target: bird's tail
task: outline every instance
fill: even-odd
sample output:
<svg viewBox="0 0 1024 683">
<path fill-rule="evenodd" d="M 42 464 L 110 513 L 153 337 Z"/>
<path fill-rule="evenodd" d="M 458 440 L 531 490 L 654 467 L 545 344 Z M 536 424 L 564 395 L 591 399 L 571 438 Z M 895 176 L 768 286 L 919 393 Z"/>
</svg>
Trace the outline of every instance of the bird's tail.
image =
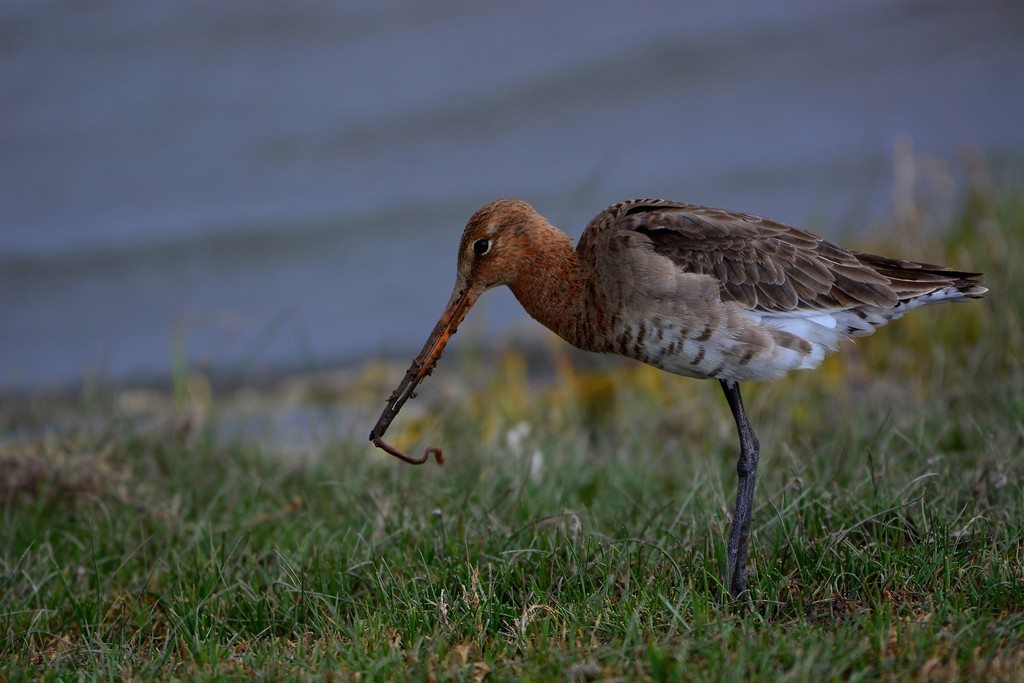
<svg viewBox="0 0 1024 683">
<path fill-rule="evenodd" d="M 893 290 L 902 302 L 921 304 L 982 298 L 989 290 L 979 283 L 982 273 L 959 271 L 931 264 L 896 259 L 870 254 L 857 254 L 858 259 L 889 280 Z"/>
</svg>

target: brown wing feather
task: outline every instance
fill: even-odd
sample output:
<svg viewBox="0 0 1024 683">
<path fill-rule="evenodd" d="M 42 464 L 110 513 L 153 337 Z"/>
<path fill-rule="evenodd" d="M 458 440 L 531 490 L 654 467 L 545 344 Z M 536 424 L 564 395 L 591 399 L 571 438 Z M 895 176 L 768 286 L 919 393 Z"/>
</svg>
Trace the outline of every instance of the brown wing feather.
<svg viewBox="0 0 1024 683">
<path fill-rule="evenodd" d="M 644 234 L 655 252 L 672 260 L 682 271 L 710 275 L 720 282 L 721 297 L 764 312 L 784 312 L 796 309 L 817 310 L 842 309 L 865 305 L 888 309 L 903 300 L 951 285 L 963 285 L 968 296 L 972 287 L 981 289 L 972 280 L 977 274 L 948 270 L 941 267 L 850 251 L 803 230 L 757 216 L 695 205 L 661 200 L 633 200 L 611 206 L 593 220 L 579 243 L 581 252 L 590 249 L 603 233 L 624 231 Z"/>
</svg>

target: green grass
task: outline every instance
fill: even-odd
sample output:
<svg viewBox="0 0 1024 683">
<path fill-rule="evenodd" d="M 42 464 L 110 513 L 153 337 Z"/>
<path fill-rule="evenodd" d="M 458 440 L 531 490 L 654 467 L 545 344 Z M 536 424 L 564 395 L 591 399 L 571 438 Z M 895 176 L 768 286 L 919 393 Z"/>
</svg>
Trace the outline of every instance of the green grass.
<svg viewBox="0 0 1024 683">
<path fill-rule="evenodd" d="M 447 465 L 410 468 L 371 449 L 364 436 L 398 374 L 368 371 L 351 390 L 358 400 L 344 411 L 360 430 L 298 454 L 271 444 L 234 442 L 217 436 L 216 399 L 205 422 L 143 423 L 125 416 L 117 401 L 91 400 L 78 427 L 20 433 L 9 419 L 0 460 L 0 679 L 249 679 L 662 680 L 1024 680 L 1024 203 L 1017 192 L 973 197 L 941 244 L 857 245 L 984 270 L 992 293 L 982 302 L 920 310 L 829 359 L 822 370 L 744 389 L 762 444 L 748 602 L 721 598 L 720 575 L 735 484 L 736 434 L 717 384 L 683 379 L 627 362 L 582 371 L 578 357 L 553 344 L 551 379 L 531 380 L 524 358 L 511 352 L 492 360 L 458 354 L 459 341 L 392 432 L 401 446 L 444 445 Z M 445 375 L 486 378 L 441 403 Z M 190 390 L 178 383 L 184 416 Z"/>
</svg>

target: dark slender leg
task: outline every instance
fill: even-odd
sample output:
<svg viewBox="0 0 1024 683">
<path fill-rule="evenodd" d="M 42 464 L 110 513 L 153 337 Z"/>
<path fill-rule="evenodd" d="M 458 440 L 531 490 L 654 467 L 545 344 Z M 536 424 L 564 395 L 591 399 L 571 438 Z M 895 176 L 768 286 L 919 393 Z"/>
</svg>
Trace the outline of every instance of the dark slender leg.
<svg viewBox="0 0 1024 683">
<path fill-rule="evenodd" d="M 727 546 L 727 559 L 724 578 L 732 596 L 738 596 L 746 590 L 745 572 L 749 549 L 749 535 L 757 468 L 759 457 L 759 441 L 746 416 L 738 383 L 722 380 L 721 385 L 735 420 L 740 442 L 740 453 L 737 465 L 738 483 L 735 512 Z"/>
</svg>

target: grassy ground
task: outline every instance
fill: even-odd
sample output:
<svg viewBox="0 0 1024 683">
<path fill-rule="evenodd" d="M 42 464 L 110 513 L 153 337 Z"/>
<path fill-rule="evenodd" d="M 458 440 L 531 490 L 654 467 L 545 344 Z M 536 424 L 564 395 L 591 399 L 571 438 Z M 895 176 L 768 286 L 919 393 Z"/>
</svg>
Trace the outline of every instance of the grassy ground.
<svg viewBox="0 0 1024 683">
<path fill-rule="evenodd" d="M 553 344 L 554 378 L 531 380 L 523 357 L 507 352 L 495 363 L 453 350 L 393 431 L 400 446 L 442 444 L 448 457 L 445 467 L 411 468 L 372 450 L 363 437 L 402 369 L 367 373 L 352 387 L 357 434 L 304 450 L 217 437 L 217 401 L 202 429 L 182 418 L 154 425 L 127 418 L 116 401 L 88 400 L 79 426 L 18 437 L 9 423 L 0 458 L 0 679 L 443 679 L 930 680 L 1024 679 L 1024 204 L 1019 195 L 978 190 L 943 239 L 904 229 L 892 243 L 856 245 L 986 271 L 991 293 L 985 301 L 918 311 L 830 359 L 820 371 L 746 389 L 747 405 L 763 442 L 748 601 L 723 600 L 719 576 L 735 486 L 736 435 L 718 385 L 685 380 L 630 363 L 584 372 L 577 357 Z M 440 401 L 445 375 L 485 377 L 483 384 Z"/>
</svg>

